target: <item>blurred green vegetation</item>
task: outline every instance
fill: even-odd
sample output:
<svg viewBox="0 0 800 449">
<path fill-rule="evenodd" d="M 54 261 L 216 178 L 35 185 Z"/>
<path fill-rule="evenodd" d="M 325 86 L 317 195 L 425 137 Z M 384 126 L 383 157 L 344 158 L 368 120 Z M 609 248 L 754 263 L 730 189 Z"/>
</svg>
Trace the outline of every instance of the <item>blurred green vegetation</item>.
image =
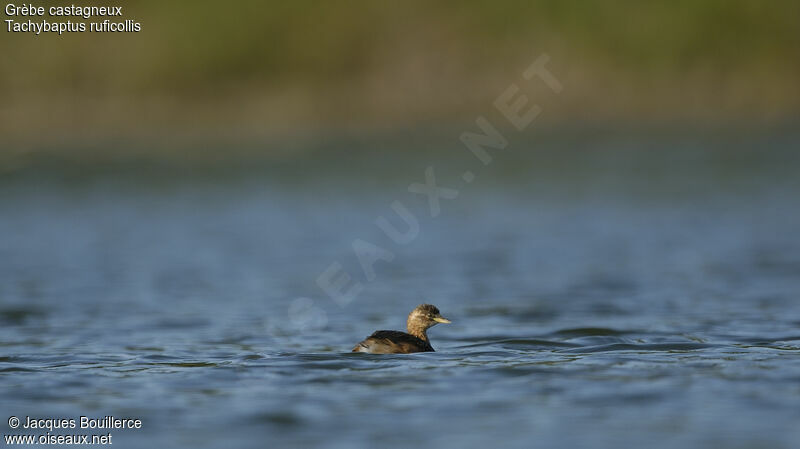
<svg viewBox="0 0 800 449">
<path fill-rule="evenodd" d="M 202 0 L 164 2 L 143 0 L 122 2 L 124 17 L 142 23 L 141 33 L 42 35 L 3 32 L 0 42 L 0 130 L 6 138 L 4 147 L 110 138 L 156 140 L 173 138 L 289 135 L 314 129 L 365 128 L 398 128 L 443 122 L 468 123 L 491 107 L 491 100 L 519 75 L 522 69 L 543 51 L 551 55 L 553 71 L 565 82 L 565 93 L 547 104 L 546 114 L 553 122 L 607 120 L 743 120 L 772 121 L 796 118 L 800 105 L 800 25 L 800 1 L 780 0 L 767 2 L 730 0 L 670 1 L 482 1 L 402 2 L 342 1 L 333 2 L 244 0 L 233 2 Z M 80 5 L 116 3 L 103 1 Z"/>
</svg>

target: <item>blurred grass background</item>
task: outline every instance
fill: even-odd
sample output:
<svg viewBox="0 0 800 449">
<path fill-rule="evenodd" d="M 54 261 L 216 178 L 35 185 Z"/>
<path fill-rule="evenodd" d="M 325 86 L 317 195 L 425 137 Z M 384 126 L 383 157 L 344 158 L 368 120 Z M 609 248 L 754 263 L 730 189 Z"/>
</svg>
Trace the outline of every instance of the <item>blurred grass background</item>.
<svg viewBox="0 0 800 449">
<path fill-rule="evenodd" d="M 557 98 L 544 89 L 526 91 L 545 108 L 537 126 L 604 124 L 631 126 L 669 123 L 765 127 L 795 122 L 800 110 L 800 2 L 792 1 L 579 1 L 340 1 L 336 2 L 244 0 L 230 3 L 205 0 L 161 2 L 122 1 L 124 17 L 142 23 L 141 33 L 39 35 L 3 32 L 0 41 L 0 164 L 64 148 L 82 155 L 98 152 L 163 154 L 167 150 L 211 142 L 241 147 L 260 142 L 316 138 L 343 133 L 473 126 L 475 116 L 492 113 L 491 101 L 511 83 L 520 81 L 520 72 L 542 52 L 551 55 L 550 67 L 566 87 Z M 35 5 L 61 4 L 33 1 Z"/>
</svg>

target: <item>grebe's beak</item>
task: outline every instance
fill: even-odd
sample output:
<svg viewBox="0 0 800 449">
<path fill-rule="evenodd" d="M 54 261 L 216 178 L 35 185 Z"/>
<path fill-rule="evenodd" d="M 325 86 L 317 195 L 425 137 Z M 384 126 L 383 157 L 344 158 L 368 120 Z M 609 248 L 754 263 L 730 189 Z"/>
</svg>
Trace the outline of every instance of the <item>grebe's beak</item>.
<svg viewBox="0 0 800 449">
<path fill-rule="evenodd" d="M 433 320 L 439 323 L 443 323 L 447 324 L 451 323 L 451 321 L 441 316 L 436 316 L 432 318 L 434 319 Z"/>
</svg>

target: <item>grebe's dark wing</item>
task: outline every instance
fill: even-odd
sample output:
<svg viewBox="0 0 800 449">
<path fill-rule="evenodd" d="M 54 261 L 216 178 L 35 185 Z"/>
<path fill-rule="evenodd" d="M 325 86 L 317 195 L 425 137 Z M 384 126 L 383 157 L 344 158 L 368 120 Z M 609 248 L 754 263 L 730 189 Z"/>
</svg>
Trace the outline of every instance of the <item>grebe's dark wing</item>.
<svg viewBox="0 0 800 449">
<path fill-rule="evenodd" d="M 407 333 L 399 331 L 383 330 L 375 332 L 365 340 L 361 342 L 353 348 L 353 352 L 384 353 L 403 353 L 426 352 L 433 352 L 433 349 L 428 342 Z"/>
</svg>

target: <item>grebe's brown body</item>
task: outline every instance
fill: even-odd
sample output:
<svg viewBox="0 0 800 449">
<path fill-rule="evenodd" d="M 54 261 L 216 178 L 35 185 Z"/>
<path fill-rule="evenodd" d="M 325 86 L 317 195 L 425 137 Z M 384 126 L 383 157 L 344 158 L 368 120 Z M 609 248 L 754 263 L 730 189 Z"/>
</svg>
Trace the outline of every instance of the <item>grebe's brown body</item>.
<svg viewBox="0 0 800 449">
<path fill-rule="evenodd" d="M 352 352 L 363 352 L 380 354 L 393 353 L 433 352 L 434 350 L 429 341 L 426 333 L 427 329 L 439 323 L 451 323 L 443 317 L 434 305 L 424 304 L 416 307 L 409 315 L 407 321 L 407 327 L 408 333 L 399 331 L 381 330 L 375 332 L 353 348 Z"/>
</svg>

